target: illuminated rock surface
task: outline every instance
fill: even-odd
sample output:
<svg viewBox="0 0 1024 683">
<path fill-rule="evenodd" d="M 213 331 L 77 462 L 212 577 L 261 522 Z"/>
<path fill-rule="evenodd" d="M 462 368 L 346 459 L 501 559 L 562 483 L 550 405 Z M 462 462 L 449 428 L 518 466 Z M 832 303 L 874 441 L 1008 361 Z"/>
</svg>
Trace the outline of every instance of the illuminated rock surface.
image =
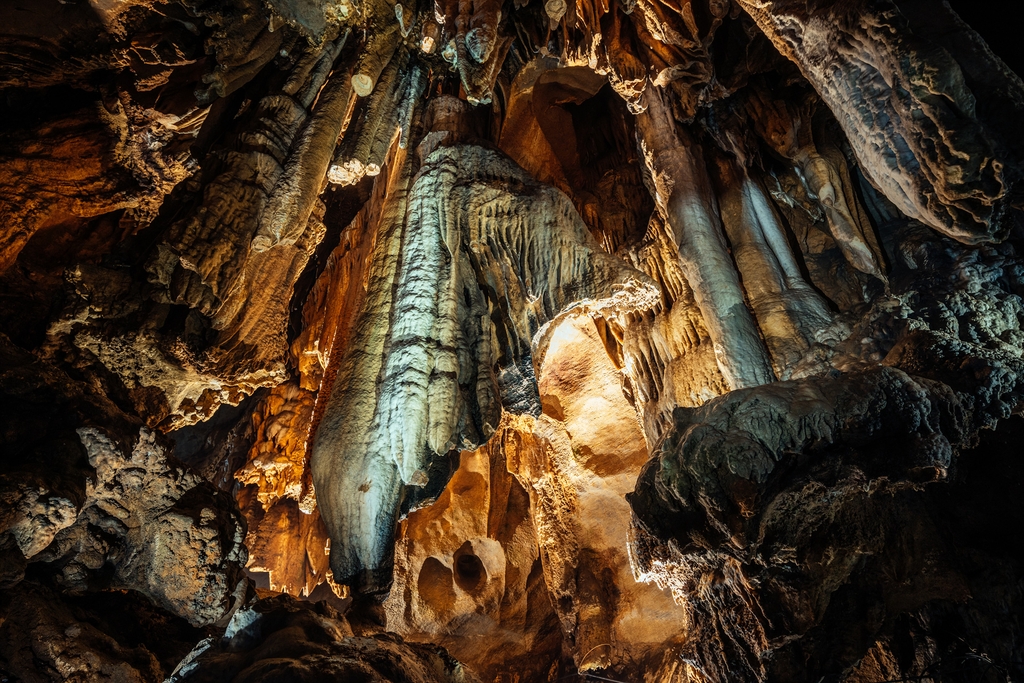
<svg viewBox="0 0 1024 683">
<path fill-rule="evenodd" d="M 1016 680 L 1024 676 L 1021 440 L 1024 436 L 1023 82 L 956 13 L 940 0 L 747 0 L 619 1 L 149 0 L 11 1 L 0 9 L 0 678 L 27 681 L 364 681 L 522 683 L 576 679 L 694 683 L 789 681 Z"/>
</svg>

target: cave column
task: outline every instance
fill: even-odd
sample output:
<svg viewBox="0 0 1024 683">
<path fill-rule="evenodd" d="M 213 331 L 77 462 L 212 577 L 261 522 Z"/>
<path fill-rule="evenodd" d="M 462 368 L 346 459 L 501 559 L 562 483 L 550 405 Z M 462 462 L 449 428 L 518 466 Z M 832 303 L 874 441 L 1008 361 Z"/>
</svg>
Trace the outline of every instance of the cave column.
<svg viewBox="0 0 1024 683">
<path fill-rule="evenodd" d="M 727 248 L 716 201 L 700 148 L 687 131 L 677 125 L 660 88 L 648 88 L 646 94 L 648 108 L 637 116 L 637 135 L 644 161 L 650 173 L 656 205 L 679 249 L 680 262 L 708 328 L 720 369 L 732 390 L 764 384 L 775 380 L 768 353 L 760 337 L 754 318 L 746 306 L 738 274 Z"/>
<path fill-rule="evenodd" d="M 771 205 L 762 184 L 749 173 L 742 146 L 730 136 L 732 154 L 716 153 L 714 167 L 722 220 L 749 300 L 775 364 L 776 372 L 781 379 L 789 379 L 795 365 L 803 358 L 823 329 L 829 325 L 832 317 L 824 301 L 803 279 L 778 217 Z"/>
<path fill-rule="evenodd" d="M 848 263 L 856 270 L 887 282 L 880 256 L 872 247 L 874 241 L 871 227 L 859 206 L 845 164 L 845 158 L 828 135 L 822 132 L 816 144 L 812 123 L 818 100 L 810 98 L 795 106 L 756 84 L 751 87 L 752 93 L 746 104 L 751 123 L 763 140 L 778 154 L 789 161 L 810 197 L 818 202 L 827 219 L 830 231 Z"/>
</svg>

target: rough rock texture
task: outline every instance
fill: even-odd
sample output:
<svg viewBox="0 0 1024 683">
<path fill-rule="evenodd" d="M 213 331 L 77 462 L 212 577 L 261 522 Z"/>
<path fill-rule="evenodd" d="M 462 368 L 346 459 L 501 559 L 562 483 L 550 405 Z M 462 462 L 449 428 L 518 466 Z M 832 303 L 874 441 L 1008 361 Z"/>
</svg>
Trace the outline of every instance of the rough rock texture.
<svg viewBox="0 0 1024 683">
<path fill-rule="evenodd" d="M 308 468 L 307 445 L 314 406 L 314 394 L 289 383 L 273 388 L 260 402 L 252 414 L 254 441 L 245 463 L 233 475 L 243 487 L 238 492 L 238 505 L 246 514 L 248 530 L 246 545 L 249 551 L 248 568 L 252 571 L 267 572 L 270 589 L 301 596 L 309 596 L 319 584 L 330 581 L 329 554 L 329 538 L 308 486 Z M 330 588 L 340 591 L 332 582 Z"/>
<path fill-rule="evenodd" d="M 127 437 L 118 428 L 129 422 L 110 405 L 93 399 L 93 419 L 102 416 L 107 427 L 83 426 L 57 437 L 26 434 L 22 442 L 13 441 L 8 458 L 3 495 L 9 507 L 4 519 L 4 535 L 12 539 L 17 549 L 8 548 L 30 562 L 40 562 L 53 567 L 56 583 L 69 592 L 78 594 L 98 588 L 135 590 L 195 625 L 211 624 L 224 618 L 246 591 L 241 569 L 245 559 L 240 518 L 229 499 L 197 476 L 169 461 L 165 448 L 147 428 Z M 51 370 L 33 388 L 36 395 L 52 392 L 64 400 L 88 397 L 68 379 Z M 46 461 L 24 460 L 40 447 L 48 457 L 66 460 L 60 479 L 47 481 Z M 13 384 L 7 391 L 24 392 L 32 384 Z M 64 384 L 71 384 L 71 392 L 65 393 Z M 6 578 L 17 580 L 21 576 L 9 574 Z"/>
<path fill-rule="evenodd" d="M 176 681 L 309 681 L 364 680 L 385 683 L 474 683 L 478 680 L 440 648 L 424 645 L 407 644 L 394 635 L 384 634 L 372 637 L 355 635 L 346 620 L 321 602 L 317 606 L 282 596 L 258 601 L 237 612 L 221 639 L 205 639 L 185 658 L 169 680 Z"/>
<path fill-rule="evenodd" d="M 287 326 L 294 285 L 324 234 L 323 206 L 317 198 L 330 157 L 321 140 L 334 141 L 340 132 L 349 104 L 341 74 L 325 84 L 348 36 L 346 32 L 318 46 L 295 44 L 294 48 L 282 47 L 269 67 L 267 91 L 255 102 L 234 100 L 215 123 L 223 129 L 220 143 L 212 146 L 201 174 L 180 187 L 168 203 L 175 207 L 158 218 L 159 240 L 139 240 L 121 256 L 126 262 L 144 262 L 145 281 L 130 276 L 122 269 L 106 267 L 83 270 L 78 277 L 77 297 L 52 332 L 92 355 L 127 386 L 151 425 L 173 429 L 209 417 L 221 403 L 235 404 L 259 387 L 278 384 L 286 378 Z M 290 45 L 297 42 L 293 34 L 284 38 Z"/>
<path fill-rule="evenodd" d="M 801 0 L 739 1 L 783 54 L 793 60 L 835 114 L 868 177 L 905 214 L 965 243 L 981 243 L 1004 236 L 1014 218 L 1004 215 L 1013 211 L 1019 170 L 1007 164 L 1006 152 L 995 147 L 976 111 L 977 102 L 956 59 L 945 49 L 914 33 L 914 28 L 894 2 L 816 3 L 813 11 Z M 1008 70 L 1004 76 L 1008 96 L 1019 103 L 1024 99 L 1024 84 Z"/>
<path fill-rule="evenodd" d="M 205 630 L 192 627 L 185 621 L 157 608 L 145 598 L 131 592 L 98 593 L 79 597 L 69 597 L 35 581 L 28 580 L 0 596 L 0 610 L 3 620 L 0 626 L 0 670 L 10 679 L 35 683 L 39 682 L 113 680 L 161 683 L 205 634 Z"/>
<path fill-rule="evenodd" d="M 379 588 L 386 584 L 388 556 L 403 486 L 427 487 L 434 463 L 454 449 L 478 446 L 496 429 L 502 406 L 513 412 L 535 412 L 538 406 L 530 376 L 530 340 L 540 327 L 565 307 L 583 299 L 609 299 L 617 294 L 630 307 L 653 305 L 645 276 L 599 250 L 566 196 L 536 183 L 506 157 L 479 146 L 453 144 L 466 135 L 464 105 L 452 98 L 439 100 L 420 148 L 420 168 L 408 186 L 403 217 L 381 222 L 388 232 L 377 238 L 372 277 L 351 341 L 317 431 L 312 458 L 313 475 L 323 516 L 333 538 L 361 539 L 332 547 L 332 566 L 337 580 Z"/>
<path fill-rule="evenodd" d="M 5 65 L 2 85 L 15 95 L 7 102 L 0 165 L 0 217 L 8 227 L 0 241 L 0 271 L 9 268 L 27 242 L 37 231 L 118 210 L 126 210 L 127 222 L 151 220 L 166 193 L 195 170 L 194 160 L 189 159 L 188 146 L 207 116 L 207 109 L 176 92 L 196 77 L 202 54 L 202 36 L 179 28 L 176 15 L 188 16 L 184 7 L 165 14 L 145 10 L 135 14 L 129 24 L 135 40 L 127 39 L 128 26 L 107 26 L 88 7 L 46 3 L 25 7 L 15 2 L 3 8 L 0 43 Z M 99 92 L 86 93 L 78 88 L 107 80 Z M 111 77 L 119 71 L 124 77 L 120 88 Z M 153 105 L 163 95 L 162 107 Z"/>
<path fill-rule="evenodd" d="M 499 674 L 535 680 L 557 669 L 559 653 L 570 656 L 576 669 L 621 678 L 648 676 L 672 679 L 680 667 L 674 656 L 685 637 L 685 613 L 666 590 L 637 581 L 624 554 L 632 517 L 625 498 L 647 456 L 647 445 L 636 413 L 621 392 L 622 377 L 603 347 L 595 316 L 580 306 L 555 320 L 542 356 L 535 356 L 543 416 L 507 416 L 485 448 L 463 453 L 459 469 L 435 503 L 412 513 L 398 525 L 394 585 L 385 606 L 388 626 L 410 638 L 440 643 L 483 678 L 500 680 Z"/>
<path fill-rule="evenodd" d="M 138 591 L 171 612 L 189 620 L 194 625 L 206 625 L 222 620 L 245 594 L 246 585 L 239 569 L 245 558 L 240 519 L 224 495 L 212 494 L 204 480 L 167 462 L 166 453 L 147 429 L 142 431 L 129 456 L 101 430 L 86 427 L 78 430 L 90 464 L 96 471 L 95 480 L 87 483 L 85 500 L 75 522 L 60 530 L 37 559 L 60 566 L 57 583 L 74 594 L 100 586 Z"/>
<path fill-rule="evenodd" d="M 385 606 L 388 627 L 408 639 L 440 644 L 485 680 L 519 676 L 523 680 L 543 680 L 556 665 L 562 649 L 562 636 L 546 585 L 528 492 L 508 470 L 502 440 L 495 438 L 486 447 L 463 453 L 458 469 L 435 503 L 413 512 L 401 522 L 396 533 L 395 582 Z"/>
<path fill-rule="evenodd" d="M 32 358 L 3 339 L 0 367 L 4 443 L 0 495 L 5 504 L 0 522 L 3 582 L 0 669 L 21 680 L 91 680 L 105 675 L 140 681 L 161 681 L 204 633 L 197 626 L 224 624 L 249 591 L 242 568 L 245 561 L 242 520 L 231 498 L 173 460 L 164 441 L 94 388 Z"/>
<path fill-rule="evenodd" d="M 509 467 L 530 493 L 548 587 L 567 640 L 567 648 L 580 671 L 603 671 L 614 678 L 652 677 L 671 680 L 678 666 L 676 652 L 688 633 L 683 610 L 673 603 L 667 591 L 636 581 L 625 551 L 632 516 L 625 501 L 649 452 L 639 419 L 621 391 L 621 376 L 610 357 L 600 354 L 603 344 L 594 318 L 582 313 L 561 318 L 542 357 L 537 356 L 539 387 L 545 414 L 518 430 L 528 433 L 502 435 Z"/>
<path fill-rule="evenodd" d="M 879 317 L 895 333 L 879 337 L 889 350 L 881 366 L 734 392 L 697 409 L 678 409 L 675 428 L 641 476 L 631 500 L 639 522 L 633 548 L 640 573 L 684 598 L 703 635 L 690 640 L 688 658 L 710 680 L 776 680 L 844 674 L 850 680 L 870 680 L 870 662 L 859 674 L 854 668 L 878 638 L 879 657 L 910 629 L 941 645 L 916 665 L 902 658 L 889 666 L 903 677 L 922 665 L 953 669 L 949 629 L 957 629 L 964 648 L 985 648 L 993 667 L 1015 672 L 1016 626 L 1009 625 L 997 635 L 969 623 L 992 589 L 975 575 L 977 562 L 990 563 L 1011 611 L 1021 596 L 1015 562 L 976 543 L 976 517 L 950 526 L 940 506 L 962 494 L 967 500 L 994 483 L 981 473 L 1008 454 L 987 449 L 978 445 L 982 428 L 1019 432 L 1019 416 L 1000 423 L 1019 411 L 1021 399 L 1019 267 L 1011 250 L 965 251 L 910 226 L 902 232 L 904 248 L 893 274 L 901 307 L 890 307 Z M 931 274 L 927 289 L 906 291 L 901 286 L 925 284 L 911 272 L 923 267 Z M 967 296 L 973 301 L 960 320 L 947 313 Z M 1003 281 L 979 273 L 1003 272 Z M 980 443 L 999 442 L 998 432 Z"/>
<path fill-rule="evenodd" d="M 1020 180 L 1024 169 L 1022 82 L 942 0 L 709 0 L 596 2 L 313 0 L 10 0 L 0 11 L 0 679 L 22 680 L 177 679 L 487 681 L 763 681 L 1014 680 L 1021 676 L 1020 458 L 1024 322 Z"/>
</svg>

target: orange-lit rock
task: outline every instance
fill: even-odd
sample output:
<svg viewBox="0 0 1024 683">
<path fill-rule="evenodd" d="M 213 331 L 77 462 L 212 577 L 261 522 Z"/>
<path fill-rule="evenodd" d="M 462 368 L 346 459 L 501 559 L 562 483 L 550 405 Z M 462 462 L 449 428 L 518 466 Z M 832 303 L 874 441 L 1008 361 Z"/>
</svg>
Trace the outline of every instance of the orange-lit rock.
<svg viewBox="0 0 1024 683">
<path fill-rule="evenodd" d="M 275 387 L 259 403 L 252 416 L 255 440 L 244 466 L 235 472 L 235 479 L 245 486 L 239 491 L 238 502 L 246 516 L 248 527 L 245 543 L 249 553 L 247 567 L 250 571 L 267 572 L 271 590 L 308 597 L 318 585 L 327 582 L 340 598 L 344 591 L 330 579 L 329 556 L 330 542 L 309 483 L 307 444 L 316 395 L 292 382 Z"/>
<path fill-rule="evenodd" d="M 345 597 L 345 591 L 330 580 L 329 553 L 330 541 L 318 511 L 304 512 L 294 499 L 281 499 L 264 508 L 255 498 L 251 490 L 243 489 L 239 497 L 239 505 L 245 514 L 248 527 L 245 542 L 248 553 L 247 570 L 268 573 L 269 589 L 300 597 L 309 596 L 319 584 L 327 583 L 338 597 Z"/>
<path fill-rule="evenodd" d="M 303 474 L 307 464 L 307 436 L 313 409 L 314 394 L 298 387 L 295 383 L 286 383 L 274 388 L 260 403 L 253 415 L 256 438 L 245 465 L 235 473 L 235 478 L 244 485 L 255 485 L 257 489 L 256 499 L 266 509 L 284 497 L 299 501 L 303 493 L 302 486 Z"/>
<path fill-rule="evenodd" d="M 396 548 L 395 583 L 387 603 L 388 625 L 410 638 L 439 641 L 487 680 L 501 680 L 499 673 L 539 676 L 555 665 L 561 641 L 579 669 L 629 676 L 645 673 L 671 677 L 676 667 L 672 654 L 686 635 L 685 613 L 665 590 L 635 580 L 625 548 L 632 514 L 625 498 L 647 458 L 648 447 L 636 412 L 622 394 L 623 373 L 611 362 L 593 318 L 585 314 L 565 314 L 552 324 L 543 356 L 535 359 L 540 368 L 538 383 L 544 414 L 538 418 L 507 415 L 486 447 L 462 454 L 459 468 L 435 503 L 411 513 L 400 523 Z M 561 634 L 552 640 L 555 627 Z"/>
<path fill-rule="evenodd" d="M 496 437 L 480 450 L 463 452 L 458 470 L 435 503 L 410 513 L 399 525 L 395 553 L 395 580 L 386 607 L 388 627 L 410 639 L 441 644 L 486 680 L 543 680 L 563 649 L 561 631 L 546 588 L 530 500 L 522 485 L 506 469 L 504 439 Z"/>
<path fill-rule="evenodd" d="M 603 310 L 593 319 L 610 359 L 624 372 L 623 391 L 638 411 L 646 437 L 651 445 L 656 443 L 670 424 L 673 410 L 678 406 L 697 406 L 729 390 L 727 382 L 720 370 L 713 341 L 682 267 L 675 239 L 657 214 L 651 217 L 648 230 L 642 242 L 634 248 L 632 257 L 648 275 L 658 283 L 662 301 L 661 309 L 641 313 Z"/>
<path fill-rule="evenodd" d="M 648 446 L 635 409 L 626 400 L 622 391 L 623 376 L 608 357 L 594 321 L 587 315 L 566 316 L 557 322 L 543 357 L 538 357 L 538 384 L 545 413 L 534 422 L 531 435 L 525 436 L 507 451 L 509 467 L 530 491 L 548 585 L 569 643 L 569 650 L 580 670 L 618 672 L 628 677 L 642 674 L 670 677 L 675 665 L 673 654 L 686 635 L 684 613 L 668 592 L 636 580 L 622 542 L 629 535 L 632 514 L 624 495 L 632 490 L 638 473 L 648 457 Z"/>
<path fill-rule="evenodd" d="M 941 0 L 435 0 L 11 0 L 0 7 L 0 679 L 276 682 L 336 678 L 413 683 L 554 683 L 576 677 L 652 683 L 1020 679 L 1024 626 L 1019 443 L 1024 436 L 1024 284 L 1022 215 L 1024 84 Z"/>
</svg>

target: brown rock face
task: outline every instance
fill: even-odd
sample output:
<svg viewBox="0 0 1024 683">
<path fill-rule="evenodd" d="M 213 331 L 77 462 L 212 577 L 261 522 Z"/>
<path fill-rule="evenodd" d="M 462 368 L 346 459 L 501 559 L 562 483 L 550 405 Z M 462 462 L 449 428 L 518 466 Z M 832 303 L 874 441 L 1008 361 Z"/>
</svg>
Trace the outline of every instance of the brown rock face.
<svg viewBox="0 0 1024 683">
<path fill-rule="evenodd" d="M 551 333 L 543 358 L 538 358 L 539 378 L 544 414 L 533 424 L 532 435 L 522 437 L 521 446 L 508 448 L 509 465 L 524 484 L 528 481 L 538 526 L 548 585 L 575 662 L 580 671 L 606 671 L 614 676 L 652 675 L 670 679 L 678 666 L 674 655 L 687 634 L 683 612 L 663 589 L 636 581 L 626 550 L 632 515 L 624 501 L 649 453 L 640 421 L 621 391 L 622 376 L 606 354 L 600 354 L 603 344 L 594 318 L 587 315 L 565 316 Z"/>
<path fill-rule="evenodd" d="M 73 2 L 12 0 L 0 8 L 0 680 L 526 682 L 580 678 L 657 683 L 1016 680 L 1022 677 L 1021 441 L 1024 367 L 1024 281 L 1022 211 L 1024 83 L 941 0 L 709 0 L 596 2 L 465 0 L 140 0 Z"/>
<path fill-rule="evenodd" d="M 1019 409 L 1019 348 L 991 338 L 992 329 L 1019 343 L 999 316 L 966 316 L 953 336 L 907 309 L 884 312 L 903 320 L 880 367 L 835 378 L 809 378 L 731 393 L 694 410 L 678 410 L 675 430 L 647 465 L 630 500 L 639 522 L 633 549 L 642 575 L 687 597 L 691 622 L 707 630 L 687 643 L 710 680 L 784 680 L 808 675 L 808 671 L 844 674 L 844 680 L 869 680 L 875 667 L 895 666 L 901 673 L 920 665 L 906 660 L 886 663 L 895 642 L 934 617 L 937 620 L 917 633 L 928 633 L 936 665 L 953 671 L 959 639 L 962 645 L 984 639 L 993 651 L 1008 651 L 1014 647 L 981 627 L 963 627 L 955 637 L 946 630 L 969 622 L 991 588 L 977 584 L 969 567 L 991 562 L 994 571 L 1014 573 L 1017 564 L 972 535 L 979 532 L 975 515 L 948 526 L 939 506 L 997 485 L 981 473 L 1004 456 L 990 446 L 979 445 L 979 432 Z M 916 244 L 915 257 L 936 267 L 928 294 L 913 294 L 916 311 L 943 309 L 963 297 L 1006 303 L 1007 291 L 996 283 L 971 280 L 981 262 L 998 272 L 1007 262 L 998 253 L 968 252 L 927 237 Z M 1010 418 L 1001 431 L 1016 434 L 1020 417 Z M 893 272 L 895 282 L 906 282 L 902 263 Z M 977 460 L 987 449 L 993 459 L 984 464 Z M 981 445 L 1007 437 L 980 437 Z"/>
<path fill-rule="evenodd" d="M 251 607 L 236 613 L 221 642 L 203 641 L 182 662 L 169 679 L 173 681 L 215 681 L 230 680 L 258 682 L 280 680 L 303 681 L 351 680 L 368 680 L 392 683 L 476 683 L 477 679 L 440 648 L 406 643 L 390 633 L 373 637 L 355 636 L 345 619 L 323 604 L 316 606 L 280 596 L 255 602 Z"/>
<path fill-rule="evenodd" d="M 543 680 L 556 663 L 562 648 L 562 637 L 546 586 L 529 494 L 508 470 L 502 440 L 493 438 L 488 446 L 462 455 L 459 467 L 436 502 L 413 512 L 400 523 L 396 534 L 395 581 L 385 606 L 388 628 L 412 640 L 438 643 L 489 681 L 502 675 L 519 676 L 524 680 Z"/>
<path fill-rule="evenodd" d="M 229 499 L 195 474 L 169 459 L 165 444 L 149 430 L 131 431 L 131 423 L 112 406 L 89 396 L 86 389 L 52 369 L 41 366 L 42 377 L 31 383 L 13 383 L 4 388 L 27 393 L 28 398 L 68 402 L 77 400 L 90 405 L 86 415 L 64 417 L 64 432 L 49 437 L 25 433 L 23 426 L 11 430 L 22 437 L 12 442 L 2 496 L 10 507 L 5 511 L 3 532 L 14 567 L 20 554 L 24 562 L 48 565 L 58 586 L 74 595 L 99 588 L 135 590 L 159 606 L 199 627 L 224 620 L 244 596 L 247 588 L 240 569 L 245 560 L 240 516 Z M 46 471 L 46 461 L 33 460 L 32 454 L 55 448 L 65 451 L 51 456 L 62 460 L 67 473 L 55 480 Z M 22 577 L 10 574 L 4 578 L 16 581 Z M 7 370 L 8 379 L 18 370 Z M 75 422 L 93 425 L 73 427 Z"/>
<path fill-rule="evenodd" d="M 243 521 L 232 499 L 172 458 L 168 441 L 141 426 L 139 419 L 122 413 L 108 397 L 3 341 L 0 350 L 0 385 L 5 443 L 0 489 L 5 511 L 0 521 L 3 592 L 0 603 L 3 614 L 1 658 L 5 674 L 32 681 L 85 680 L 106 676 L 139 681 L 161 681 L 204 633 L 203 627 L 222 627 L 247 596 Z"/>
<path fill-rule="evenodd" d="M 946 50 L 917 35 L 896 3 L 820 3 L 812 10 L 802 1 L 752 2 L 741 0 L 741 4 L 783 54 L 794 61 L 836 116 L 868 178 L 906 215 L 967 244 L 990 241 L 1005 234 L 1003 214 L 1011 204 L 1016 171 L 1003 172 L 1007 157 L 992 146 L 991 136 L 975 112 L 976 100 L 956 59 Z M 1010 75 L 1004 82 L 1018 103 L 1024 93 L 1020 79 Z"/>
<path fill-rule="evenodd" d="M 76 521 L 58 533 L 38 559 L 62 564 L 57 583 L 75 593 L 88 587 L 90 571 L 113 569 L 110 587 L 137 590 L 161 606 L 199 626 L 219 621 L 245 593 L 245 584 L 236 568 L 246 557 L 236 513 L 219 497 L 220 508 L 202 505 L 197 509 L 180 500 L 196 499 L 193 489 L 209 486 L 196 475 L 171 467 L 152 434 L 144 429 L 128 458 L 108 436 L 93 428 L 82 428 L 79 433 L 90 463 L 96 470 L 96 480 L 86 487 L 86 499 Z M 226 525 L 230 535 L 222 533 Z"/>
</svg>

